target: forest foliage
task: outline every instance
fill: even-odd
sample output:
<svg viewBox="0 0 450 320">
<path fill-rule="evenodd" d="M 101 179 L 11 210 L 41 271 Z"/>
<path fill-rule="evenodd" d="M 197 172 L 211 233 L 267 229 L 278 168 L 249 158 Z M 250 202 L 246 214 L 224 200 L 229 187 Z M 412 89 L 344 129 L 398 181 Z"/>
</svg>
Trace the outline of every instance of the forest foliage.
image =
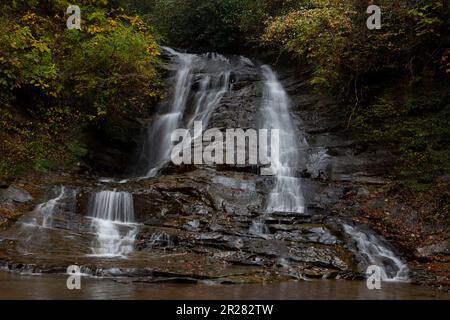
<svg viewBox="0 0 450 320">
<path fill-rule="evenodd" d="M 153 29 L 138 16 L 128 15 L 117 1 L 77 1 L 83 13 L 82 30 L 69 30 L 66 26 L 68 1 L 60 0 L 45 1 L 30 0 L 12 2 L 0 5 L 3 13 L 0 19 L 0 129 L 1 137 L 0 146 L 2 157 L 0 164 L 0 176 L 9 176 L 29 167 L 42 172 L 54 168 L 67 161 L 75 160 L 87 152 L 77 136 L 87 126 L 99 126 L 113 114 L 125 114 L 149 108 L 158 97 L 161 79 L 158 70 L 160 51 L 155 39 Z"/>
</svg>

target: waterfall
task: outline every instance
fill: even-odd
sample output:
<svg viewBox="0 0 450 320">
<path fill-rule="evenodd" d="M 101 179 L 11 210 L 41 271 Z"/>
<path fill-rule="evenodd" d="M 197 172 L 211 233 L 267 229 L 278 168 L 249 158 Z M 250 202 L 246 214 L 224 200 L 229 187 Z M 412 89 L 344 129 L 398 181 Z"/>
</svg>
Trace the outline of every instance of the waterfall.
<svg viewBox="0 0 450 320">
<path fill-rule="evenodd" d="M 134 223 L 134 211 L 133 198 L 131 194 L 127 192 L 105 191 L 101 191 L 91 198 L 89 207 L 91 219 L 91 229 L 97 237 L 92 248 L 93 253 L 92 256 L 109 257 L 114 257 L 119 256 L 124 257 L 134 249 L 134 244 L 136 236 L 138 232 L 138 224 Z"/>
<path fill-rule="evenodd" d="M 174 246 L 174 243 L 171 238 L 170 235 L 165 232 L 158 232 L 152 234 L 149 240 L 149 242 L 148 246 L 150 249 L 158 247 L 165 248 L 170 248 Z"/>
<path fill-rule="evenodd" d="M 383 244 L 381 240 L 372 234 L 359 230 L 355 227 L 343 223 L 344 230 L 356 243 L 356 245 L 361 254 L 363 261 L 366 265 L 365 268 L 369 265 L 376 265 L 381 267 L 381 276 L 383 281 L 408 281 L 408 274 L 409 270 L 406 264 L 401 261 L 387 245 Z"/>
<path fill-rule="evenodd" d="M 276 168 L 276 182 L 275 186 L 269 195 L 266 210 L 269 212 L 288 212 L 303 213 L 305 210 L 304 198 L 302 193 L 300 180 L 296 176 L 296 166 L 303 155 L 298 150 L 305 147 L 306 143 L 303 137 L 296 135 L 291 115 L 289 109 L 289 97 L 275 74 L 269 66 L 265 65 L 262 68 L 264 79 L 264 87 L 262 107 L 263 128 L 268 129 L 279 129 L 280 136 L 279 145 L 279 154 L 271 156 L 272 164 L 272 168 Z"/>
<path fill-rule="evenodd" d="M 195 55 L 179 53 L 172 49 L 163 47 L 163 49 L 170 53 L 178 66 L 178 70 L 175 77 L 175 83 L 171 102 L 168 107 L 157 115 L 155 120 L 147 127 L 146 138 L 140 157 L 139 162 L 145 162 L 144 167 L 145 172 L 143 172 L 144 176 L 149 177 L 155 176 L 160 168 L 164 165 L 169 158 L 172 144 L 170 138 L 171 132 L 177 128 L 183 116 L 190 88 L 192 84 L 192 78 L 191 76 Z"/>
<path fill-rule="evenodd" d="M 253 220 L 249 230 L 250 233 L 256 235 L 266 235 L 270 234 L 270 231 L 268 227 L 265 223 L 264 219 L 260 218 Z"/>
<path fill-rule="evenodd" d="M 20 224 L 25 228 L 29 227 L 48 228 L 53 228 L 55 216 L 62 214 L 68 209 L 66 201 L 71 197 L 73 197 L 74 192 L 73 190 L 69 190 L 65 187 L 57 187 L 55 191 L 56 196 L 47 201 L 36 206 L 34 210 L 33 209 L 33 214 L 29 216 L 25 216 L 20 219 Z"/>
<path fill-rule="evenodd" d="M 52 215 L 57 212 L 58 208 L 61 204 L 61 201 L 65 198 L 66 194 L 66 188 L 64 187 L 60 187 L 58 196 L 48 201 L 37 206 L 35 210 L 42 216 L 42 220 L 41 227 L 46 228 L 51 228 L 52 226 Z"/>
<path fill-rule="evenodd" d="M 175 129 L 180 128 L 192 129 L 194 121 L 202 121 L 204 129 L 206 128 L 211 115 L 229 89 L 230 83 L 231 66 L 227 58 L 219 54 L 213 53 L 198 55 L 179 52 L 167 47 L 162 48 L 171 57 L 171 61 L 176 65 L 177 70 L 170 99 L 162 104 L 158 116 L 147 126 L 145 142 L 141 151 L 138 163 L 144 169 L 137 173 L 146 177 L 153 177 L 169 161 L 172 148 L 171 135 Z"/>
</svg>

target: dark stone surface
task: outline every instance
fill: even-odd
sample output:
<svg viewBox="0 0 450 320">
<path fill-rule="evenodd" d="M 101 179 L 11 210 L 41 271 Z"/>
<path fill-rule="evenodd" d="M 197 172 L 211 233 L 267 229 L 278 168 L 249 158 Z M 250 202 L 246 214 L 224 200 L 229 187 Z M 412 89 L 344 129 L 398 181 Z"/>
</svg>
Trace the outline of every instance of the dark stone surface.
<svg viewBox="0 0 450 320">
<path fill-rule="evenodd" d="M 0 198 L 1 201 L 8 202 L 25 203 L 29 202 L 33 200 L 33 198 L 29 192 L 23 189 L 17 187 L 13 185 L 11 185 L 5 190 L 1 193 Z"/>
</svg>

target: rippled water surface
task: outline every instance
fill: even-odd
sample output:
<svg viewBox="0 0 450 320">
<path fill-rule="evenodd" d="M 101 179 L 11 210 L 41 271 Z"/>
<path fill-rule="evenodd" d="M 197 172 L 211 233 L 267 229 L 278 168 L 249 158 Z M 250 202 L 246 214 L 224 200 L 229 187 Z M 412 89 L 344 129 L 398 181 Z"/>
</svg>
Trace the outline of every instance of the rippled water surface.
<svg viewBox="0 0 450 320">
<path fill-rule="evenodd" d="M 130 283 L 125 280 L 114 281 L 109 279 L 83 278 L 81 290 L 68 290 L 66 286 L 66 277 L 60 276 L 20 275 L 12 273 L 0 272 L 0 299 L 174 299 L 178 300 L 213 299 L 229 299 L 233 300 L 250 299 L 262 300 L 269 299 L 348 299 L 352 300 L 359 299 L 450 299 L 450 295 L 433 289 L 406 284 L 385 283 L 381 290 L 368 290 L 364 281 L 309 281 L 277 283 L 264 285 L 246 285 L 166 284 Z"/>
</svg>

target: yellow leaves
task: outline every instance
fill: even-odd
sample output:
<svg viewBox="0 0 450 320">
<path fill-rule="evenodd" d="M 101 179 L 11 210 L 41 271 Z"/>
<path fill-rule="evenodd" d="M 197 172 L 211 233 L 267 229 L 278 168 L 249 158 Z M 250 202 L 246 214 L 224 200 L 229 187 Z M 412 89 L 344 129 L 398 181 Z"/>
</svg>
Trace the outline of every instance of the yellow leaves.
<svg viewBox="0 0 450 320">
<path fill-rule="evenodd" d="M 446 71 L 446 73 L 450 73 L 450 49 L 446 49 L 442 57 L 442 64 L 443 64 Z"/>
<path fill-rule="evenodd" d="M 36 15 L 37 14 L 33 12 L 29 12 L 23 16 L 21 20 L 25 23 L 28 24 L 33 25 L 37 23 L 39 19 L 40 18 Z"/>
<path fill-rule="evenodd" d="M 37 34 L 42 35 L 48 33 L 48 29 L 52 24 L 52 20 L 47 17 L 41 16 L 33 12 L 30 11 L 21 17 L 20 22 L 20 26 L 25 26 L 29 28 L 31 33 L 35 35 Z"/>
<path fill-rule="evenodd" d="M 107 115 L 107 114 L 106 110 L 97 110 L 97 116 L 99 116 L 99 117 Z"/>
<path fill-rule="evenodd" d="M 50 87 L 50 85 L 45 83 L 41 83 L 40 86 L 40 88 L 44 90 Z"/>
<path fill-rule="evenodd" d="M 53 62 L 52 52 L 50 46 L 50 39 L 46 37 L 33 34 L 29 26 L 23 26 L 10 22 L 2 26 L 5 33 L 0 34 L 1 59 L 2 69 L 0 81 L 1 87 L 10 90 L 17 88 L 22 88 L 27 85 L 43 90 L 44 94 L 50 88 L 58 73 L 58 69 Z M 22 17 L 22 20 L 28 24 L 39 19 L 35 14 L 29 13 Z"/>
<path fill-rule="evenodd" d="M 16 68 L 20 68 L 24 65 L 23 64 L 20 59 L 16 56 L 14 57 L 10 58 L 6 60 L 7 59 L 3 60 L 12 66 Z"/>
<path fill-rule="evenodd" d="M 47 103 L 60 103 L 69 97 L 73 97 L 72 101 L 76 101 L 70 108 L 68 115 L 85 119 L 97 120 L 112 114 L 147 104 L 158 97 L 161 81 L 157 66 L 160 49 L 153 36 L 152 31 L 140 17 L 125 15 L 123 11 L 98 6 L 98 1 L 92 0 L 93 5 L 86 8 L 83 17 L 83 32 L 60 32 L 64 25 L 59 29 L 60 18 L 54 19 L 55 14 L 39 16 L 38 11 L 25 13 L 18 17 L 18 23 L 12 19 L 0 19 L 0 60 L 0 90 L 14 93 L 14 89 L 20 88 L 24 91 L 35 93 L 47 108 Z M 56 108 L 49 114 L 46 108 L 45 113 L 51 123 L 58 122 L 63 112 Z M 80 5 L 85 5 L 89 0 L 81 0 Z"/>
<path fill-rule="evenodd" d="M 87 28 L 87 33 L 91 35 L 95 35 L 100 33 L 109 32 L 113 32 L 118 30 L 128 24 L 132 26 L 136 30 L 143 34 L 148 34 L 148 28 L 145 22 L 138 16 L 130 16 L 125 14 L 121 14 L 115 17 L 110 16 L 105 19 L 95 19 L 97 20 L 92 19 L 91 24 Z M 90 16 L 95 16 L 98 14 L 94 13 Z"/>
<path fill-rule="evenodd" d="M 36 48 L 39 52 L 44 53 L 51 53 L 51 51 L 49 47 L 46 42 L 45 42 L 41 40 L 37 40 L 33 38 L 32 40 L 31 38 L 31 47 Z"/>
<path fill-rule="evenodd" d="M 90 25 L 87 29 L 87 33 L 93 35 L 97 34 L 103 31 L 102 28 L 96 25 Z"/>
<path fill-rule="evenodd" d="M 112 18 L 108 18 L 108 23 L 111 30 L 114 30 L 118 28 L 119 26 L 119 22 L 116 20 Z"/>
<path fill-rule="evenodd" d="M 267 23 L 262 40 L 268 44 L 277 45 L 316 66 L 314 72 L 312 84 L 319 86 L 326 86 L 337 78 L 338 75 L 333 71 L 340 62 L 340 56 L 344 51 L 346 36 L 352 32 L 353 24 L 352 18 L 355 12 L 348 7 L 333 0 L 316 0 L 312 2 L 312 6 L 305 7 L 297 10 L 292 10 L 285 15 L 276 17 Z"/>
<path fill-rule="evenodd" d="M 118 17 L 129 23 L 134 27 L 138 29 L 139 31 L 144 33 L 144 32 L 148 31 L 148 29 L 146 23 L 138 16 L 131 16 L 123 14 Z"/>
<path fill-rule="evenodd" d="M 154 42 L 153 42 L 149 44 L 146 49 L 147 54 L 148 54 L 153 58 L 157 57 L 161 55 L 159 48 L 159 46 Z"/>
</svg>

